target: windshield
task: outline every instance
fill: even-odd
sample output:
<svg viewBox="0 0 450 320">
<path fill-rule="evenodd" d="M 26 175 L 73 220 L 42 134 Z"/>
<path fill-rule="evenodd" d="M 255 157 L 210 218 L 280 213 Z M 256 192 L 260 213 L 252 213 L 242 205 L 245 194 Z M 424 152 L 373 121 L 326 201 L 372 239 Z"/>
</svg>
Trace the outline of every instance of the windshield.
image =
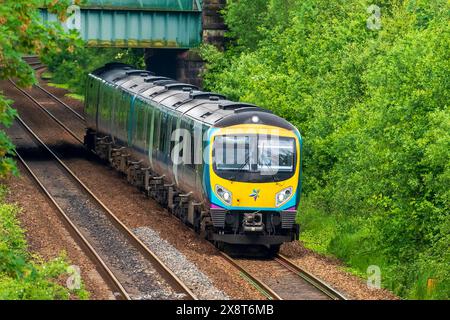
<svg viewBox="0 0 450 320">
<path fill-rule="evenodd" d="M 220 177 L 231 180 L 247 182 L 264 182 L 285 180 L 291 177 L 295 170 L 295 140 L 292 138 L 269 135 L 224 135 L 215 137 L 213 149 L 213 164 L 214 170 Z"/>
</svg>

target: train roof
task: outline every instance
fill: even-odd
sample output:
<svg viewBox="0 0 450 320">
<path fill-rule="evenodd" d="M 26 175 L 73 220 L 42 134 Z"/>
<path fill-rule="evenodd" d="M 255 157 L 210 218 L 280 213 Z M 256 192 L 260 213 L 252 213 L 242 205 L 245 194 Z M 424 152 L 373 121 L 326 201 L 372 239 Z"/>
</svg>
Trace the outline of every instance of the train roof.
<svg viewBox="0 0 450 320">
<path fill-rule="evenodd" d="M 92 75 L 102 79 L 107 82 L 120 87 L 125 90 L 135 94 L 146 100 L 151 100 L 167 108 L 188 116 L 193 119 L 215 127 L 223 127 L 240 124 L 252 123 L 263 124 L 276 126 L 290 130 L 294 130 L 294 128 L 288 121 L 273 114 L 267 110 L 251 104 L 227 100 L 225 96 L 217 93 L 200 91 L 198 87 L 186 83 L 182 83 L 165 77 L 157 76 L 149 71 L 136 69 L 129 65 L 121 63 L 110 63 L 92 72 Z"/>
</svg>

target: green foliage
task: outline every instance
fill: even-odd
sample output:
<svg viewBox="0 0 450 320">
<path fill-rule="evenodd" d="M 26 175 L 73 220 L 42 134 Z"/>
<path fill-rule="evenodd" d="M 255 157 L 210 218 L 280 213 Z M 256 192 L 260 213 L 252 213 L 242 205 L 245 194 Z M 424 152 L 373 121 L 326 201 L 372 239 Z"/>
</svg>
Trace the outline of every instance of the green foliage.
<svg viewBox="0 0 450 320">
<path fill-rule="evenodd" d="M 43 24 L 38 11 L 39 7 L 46 6 L 50 12 L 57 14 L 62 21 L 66 18 L 66 8 L 70 4 L 70 0 L 54 1 L 32 0 L 6 0 L 1 2 L 0 9 L 0 79 L 15 78 L 19 86 L 29 86 L 35 82 L 34 72 L 32 68 L 21 59 L 22 55 L 32 53 L 40 55 L 44 55 L 54 51 L 74 50 L 75 46 L 80 44 L 76 32 L 64 33 L 61 26 L 57 23 Z M 17 174 L 15 163 L 11 157 L 14 153 L 14 148 L 4 131 L 0 129 L 0 178 L 10 173 Z M 10 126 L 16 113 L 11 107 L 11 101 L 6 99 L 0 92 L 0 126 Z"/>
<path fill-rule="evenodd" d="M 224 19 L 229 29 L 226 36 L 233 41 L 234 45 L 227 49 L 234 51 L 251 51 L 256 49 L 260 41 L 269 33 L 272 28 L 276 28 L 280 31 L 285 29 L 289 23 L 290 11 L 296 4 L 296 0 L 229 0 L 226 8 L 224 11 Z"/>
<path fill-rule="evenodd" d="M 82 299 L 88 298 L 88 293 L 82 288 L 72 292 L 58 283 L 67 275 L 68 264 L 65 255 L 61 255 L 60 257 L 49 262 L 45 262 L 37 257 L 31 257 L 27 250 L 27 245 L 23 229 L 21 228 L 17 219 L 19 208 L 15 205 L 5 203 L 6 188 L 0 185 L 0 300 L 9 299 L 68 299 L 72 297 Z"/>
<path fill-rule="evenodd" d="M 65 33 L 58 23 L 44 24 L 41 19 L 38 8 L 44 6 L 51 12 L 57 14 L 61 20 L 66 19 L 66 8 L 72 1 L 67 0 L 57 1 L 27 0 L 1 1 L 0 10 L 0 79 L 14 78 L 20 86 L 29 86 L 36 81 L 33 69 L 22 59 L 22 55 L 27 54 L 47 55 L 53 52 L 75 51 L 76 47 L 82 45 L 76 32 Z M 4 203 L 5 188 L 0 185 L 0 299 L 67 299 L 72 297 L 83 298 L 88 297 L 86 291 L 82 289 L 72 292 L 58 283 L 66 272 L 68 265 L 64 256 L 49 262 L 44 262 L 36 257 L 28 256 L 24 231 L 20 227 L 16 216 L 20 210 L 14 205 Z M 14 147 L 4 131 L 0 129 L 0 178 L 12 173 L 17 175 L 17 169 L 13 159 Z M 12 101 L 7 99 L 0 93 L 0 126 L 7 127 L 11 125 L 17 112 L 11 107 Z"/>
<path fill-rule="evenodd" d="M 144 54 L 143 49 L 97 48 L 78 47 L 72 52 L 56 52 L 46 55 L 43 59 L 52 73 L 52 81 L 59 84 L 63 84 L 73 92 L 79 95 L 84 95 L 86 79 L 88 73 L 110 62 L 115 61 L 126 63 L 145 69 Z"/>
<path fill-rule="evenodd" d="M 337 226 L 337 217 L 333 215 L 328 214 L 322 210 L 316 208 L 313 203 L 311 204 L 308 198 L 304 198 L 302 202 L 302 215 L 298 217 L 301 228 L 301 241 L 309 248 L 319 253 L 328 255 L 328 246 L 335 235 L 335 231 Z"/>
<path fill-rule="evenodd" d="M 303 241 L 314 249 L 337 256 L 358 272 L 364 274 L 368 266 L 373 264 L 381 266 L 384 286 L 407 298 L 450 298 L 449 198 L 450 174 L 449 148 L 450 144 L 450 56 L 449 3 L 444 0 L 430 2 L 425 0 L 385 1 L 376 2 L 381 8 L 381 30 L 367 29 L 368 7 L 374 2 L 362 0 L 340 0 L 331 2 L 324 0 L 289 1 L 284 13 L 277 5 L 278 1 L 263 2 L 254 13 L 250 1 L 232 1 L 226 11 L 226 19 L 231 29 L 230 36 L 237 37 L 232 48 L 223 53 L 212 47 L 202 47 L 202 55 L 208 62 L 204 83 L 209 89 L 224 93 L 235 99 L 251 102 L 272 110 L 297 126 L 304 137 L 304 198 L 301 203 L 299 218 L 304 228 Z M 426 289 L 428 277 L 437 280 L 436 288 L 430 291 Z"/>
</svg>

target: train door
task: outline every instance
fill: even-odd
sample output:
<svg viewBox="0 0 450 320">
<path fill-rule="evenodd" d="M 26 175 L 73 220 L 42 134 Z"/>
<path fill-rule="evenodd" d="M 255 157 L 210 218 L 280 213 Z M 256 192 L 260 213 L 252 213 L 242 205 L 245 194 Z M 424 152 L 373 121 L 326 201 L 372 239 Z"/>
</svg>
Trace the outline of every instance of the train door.
<svg viewBox="0 0 450 320">
<path fill-rule="evenodd" d="M 196 197 L 201 198 L 202 196 L 202 189 L 203 189 L 202 185 L 203 181 L 203 139 L 204 127 L 208 128 L 199 122 L 195 122 L 194 127 L 194 135 L 192 143 L 192 157 L 194 166 L 195 176 L 195 183 Z"/>
<path fill-rule="evenodd" d="M 118 103 L 119 105 L 120 99 L 120 91 L 116 89 L 118 88 L 115 86 L 113 86 L 111 96 L 111 109 L 110 124 L 110 128 L 111 138 L 113 142 L 114 143 L 115 143 L 116 129 L 117 107 Z"/>
<path fill-rule="evenodd" d="M 137 111 L 136 108 L 136 95 L 132 95 L 130 101 L 128 116 L 127 129 L 127 144 L 130 148 L 132 146 L 134 141 L 133 140 L 135 134 L 136 128 Z"/>
<path fill-rule="evenodd" d="M 182 171 L 182 169 L 183 163 L 180 163 L 178 158 L 179 156 L 180 133 L 181 123 L 182 125 L 181 117 L 177 117 L 176 120 L 174 119 L 172 128 L 176 131 L 173 135 L 172 133 L 171 146 L 171 152 L 170 157 L 171 155 L 172 170 L 173 172 L 176 185 L 179 185 L 180 181 L 180 175 Z"/>
<path fill-rule="evenodd" d="M 147 147 L 147 142 L 146 137 L 148 117 L 147 115 L 149 110 L 148 106 L 144 101 L 140 100 L 139 99 L 140 105 L 138 119 L 138 133 L 139 131 L 138 137 L 140 152 L 142 152 L 145 157 L 146 153 Z"/>
<path fill-rule="evenodd" d="M 159 165 L 159 157 L 160 141 L 160 137 L 161 121 L 162 113 L 160 109 L 158 108 L 154 108 L 153 135 L 153 146 L 152 151 L 153 167 L 155 171 L 158 171 L 160 166 Z"/>
<path fill-rule="evenodd" d="M 153 169 L 153 159 L 154 139 L 154 134 L 155 130 L 154 126 L 155 108 L 152 106 L 150 106 L 147 115 L 147 130 L 146 128 L 147 134 L 147 143 L 148 157 L 150 165 Z"/>
<path fill-rule="evenodd" d="M 88 84 L 86 90 L 86 95 L 84 111 L 86 118 L 88 122 L 87 123 L 88 127 L 98 130 L 97 126 L 98 108 L 99 93 L 100 87 L 101 82 L 95 78 L 89 77 Z"/>
<path fill-rule="evenodd" d="M 103 81 L 101 87 L 99 91 L 98 99 L 97 118 L 97 130 L 102 133 L 106 134 L 108 133 L 107 128 L 106 126 L 105 128 L 105 111 L 107 103 L 108 85 L 108 84 Z"/>
<path fill-rule="evenodd" d="M 102 95 L 105 88 L 104 89 L 105 84 L 103 80 L 101 82 L 97 83 L 97 90 L 95 90 L 96 92 L 97 97 L 96 102 L 97 102 L 95 106 L 95 129 L 98 131 L 100 131 L 99 121 L 100 115 L 100 110 L 102 102 Z"/>
<path fill-rule="evenodd" d="M 169 167 L 168 162 L 170 157 L 168 155 L 170 142 L 169 144 L 170 138 L 170 134 L 169 134 L 171 123 L 171 118 L 167 111 L 165 110 L 163 111 L 162 112 L 161 122 L 160 137 L 160 147 L 159 158 L 165 174 L 166 174 L 167 177 L 169 174 Z"/>
<path fill-rule="evenodd" d="M 114 88 L 111 84 L 107 83 L 105 89 L 104 100 L 102 116 L 104 129 L 106 134 L 111 134 L 112 126 L 111 127 L 112 111 L 112 105 L 114 100 L 113 98 L 114 92 Z"/>
<path fill-rule="evenodd" d="M 145 148 L 146 141 L 145 136 L 145 128 L 147 120 L 146 112 L 147 108 L 145 102 L 138 98 L 137 98 L 135 102 L 134 113 L 135 113 L 134 117 L 133 128 L 133 139 L 132 144 L 141 154 Z"/>
<path fill-rule="evenodd" d="M 117 139 L 117 143 L 122 145 L 126 144 L 127 138 L 127 126 L 128 116 L 130 104 L 130 96 L 126 91 L 122 91 L 120 95 L 120 99 L 118 99 L 117 103 L 115 125 L 115 130 Z"/>
<path fill-rule="evenodd" d="M 193 157 L 194 141 L 193 143 L 194 124 L 194 120 L 186 118 L 186 124 L 185 128 L 186 130 L 185 139 L 183 139 L 183 157 L 184 161 L 183 170 L 183 174 L 182 176 L 183 182 L 188 190 L 194 190 L 196 186 L 195 166 Z"/>
</svg>

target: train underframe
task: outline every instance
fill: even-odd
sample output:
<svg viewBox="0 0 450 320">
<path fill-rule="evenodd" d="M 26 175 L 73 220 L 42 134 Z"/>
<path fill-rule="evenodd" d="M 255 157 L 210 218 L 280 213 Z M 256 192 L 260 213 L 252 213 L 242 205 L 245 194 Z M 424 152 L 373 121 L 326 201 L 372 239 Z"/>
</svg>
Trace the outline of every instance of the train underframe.
<svg viewBox="0 0 450 320">
<path fill-rule="evenodd" d="M 214 243 L 221 250 L 225 244 L 265 246 L 271 255 L 277 253 L 282 243 L 297 240 L 299 235 L 299 225 L 295 223 L 295 211 L 261 211 L 253 212 L 237 210 L 232 211 L 219 208 L 209 209 L 204 207 L 204 203 L 194 200 L 191 192 L 187 193 L 178 190 L 174 184 L 165 181 L 165 177 L 152 172 L 151 168 L 144 166 L 142 160 L 133 159 L 130 150 L 124 147 L 114 145 L 109 136 L 99 137 L 95 131 L 88 129 L 84 141 L 87 148 L 93 151 L 100 159 L 104 160 L 112 167 L 126 176 L 128 182 L 141 190 L 148 196 L 155 200 L 185 224 L 193 228 L 195 232 Z"/>
</svg>

